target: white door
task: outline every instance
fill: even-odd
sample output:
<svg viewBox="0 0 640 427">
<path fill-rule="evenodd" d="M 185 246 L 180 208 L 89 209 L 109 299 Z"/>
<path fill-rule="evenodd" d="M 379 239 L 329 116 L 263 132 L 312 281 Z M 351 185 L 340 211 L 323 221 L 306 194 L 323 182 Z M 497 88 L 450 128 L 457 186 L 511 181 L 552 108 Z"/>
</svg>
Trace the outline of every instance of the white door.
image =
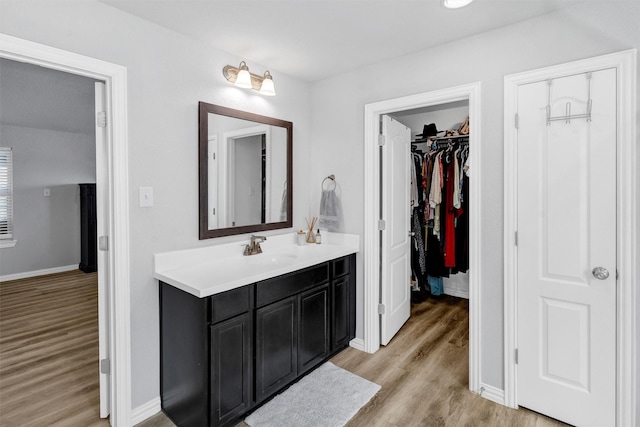
<svg viewBox="0 0 640 427">
<path fill-rule="evenodd" d="M 381 177 L 382 181 L 381 208 L 381 217 L 386 224 L 381 234 L 381 300 L 383 307 L 381 318 L 381 344 L 386 346 L 410 316 L 410 213 L 410 152 L 411 132 L 409 128 L 385 114 L 382 118 L 382 132 L 385 142 L 381 149 Z"/>
<path fill-rule="evenodd" d="M 96 123 L 95 133 L 96 137 L 96 192 L 97 236 L 108 236 L 108 184 L 109 158 L 107 140 L 106 114 L 105 83 L 95 82 L 95 101 Z M 110 413 L 110 376 L 108 362 L 102 364 L 103 360 L 109 361 L 109 345 L 110 339 L 109 324 L 110 302 L 108 285 L 109 253 L 105 250 L 98 250 L 97 254 L 98 268 L 98 310 L 100 385 L 100 418 L 106 418 Z"/>
<path fill-rule="evenodd" d="M 518 354 L 517 377 L 517 404 L 574 425 L 585 426 L 613 426 L 615 422 L 616 387 L 616 70 L 608 69 L 586 74 L 580 74 L 546 81 L 518 86 L 517 172 L 517 225 L 518 235 L 517 258 L 517 340 Z M 590 92 L 592 102 L 591 122 L 584 117 L 547 122 L 546 106 L 550 95 L 551 117 L 586 114 Z M 597 275 L 596 268 L 606 269 L 609 274 Z"/>
</svg>

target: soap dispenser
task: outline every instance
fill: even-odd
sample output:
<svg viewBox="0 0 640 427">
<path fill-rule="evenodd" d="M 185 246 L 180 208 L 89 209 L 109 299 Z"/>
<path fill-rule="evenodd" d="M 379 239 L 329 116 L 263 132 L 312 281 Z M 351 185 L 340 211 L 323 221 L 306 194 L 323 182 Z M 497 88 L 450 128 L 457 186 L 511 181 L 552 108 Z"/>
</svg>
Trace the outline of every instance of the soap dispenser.
<svg viewBox="0 0 640 427">
<path fill-rule="evenodd" d="M 318 228 L 317 231 L 315 238 L 316 240 L 316 244 L 321 244 L 321 236 L 320 231 Z"/>
</svg>

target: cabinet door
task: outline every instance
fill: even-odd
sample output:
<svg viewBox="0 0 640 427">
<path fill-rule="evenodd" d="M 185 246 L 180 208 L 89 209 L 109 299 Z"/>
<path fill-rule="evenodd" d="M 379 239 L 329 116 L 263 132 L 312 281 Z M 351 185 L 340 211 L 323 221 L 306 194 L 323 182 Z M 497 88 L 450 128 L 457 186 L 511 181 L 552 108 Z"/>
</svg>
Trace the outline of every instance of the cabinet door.
<svg viewBox="0 0 640 427">
<path fill-rule="evenodd" d="M 332 337 L 332 350 L 334 350 L 348 345 L 350 338 L 349 316 L 350 312 L 350 276 L 345 276 L 335 279 L 332 283 L 332 320 L 333 324 Z"/>
<path fill-rule="evenodd" d="M 260 402 L 296 378 L 297 374 L 297 297 L 294 296 L 266 306 L 256 310 L 256 401 Z"/>
<path fill-rule="evenodd" d="M 298 372 L 300 374 L 315 366 L 328 356 L 329 352 L 329 289 L 328 284 L 299 295 L 299 311 L 298 366 Z"/>
<path fill-rule="evenodd" d="M 230 421 L 235 421 L 250 408 L 251 366 L 251 313 L 246 313 L 211 326 L 211 413 L 212 425 L 221 426 Z"/>
</svg>

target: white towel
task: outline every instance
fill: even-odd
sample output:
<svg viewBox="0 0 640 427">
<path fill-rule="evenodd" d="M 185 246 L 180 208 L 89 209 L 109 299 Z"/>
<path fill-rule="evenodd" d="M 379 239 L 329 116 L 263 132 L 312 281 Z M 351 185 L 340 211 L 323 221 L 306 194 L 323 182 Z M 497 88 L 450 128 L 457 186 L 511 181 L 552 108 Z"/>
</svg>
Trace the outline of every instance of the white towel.
<svg viewBox="0 0 640 427">
<path fill-rule="evenodd" d="M 283 191 L 281 204 L 280 215 L 280 221 L 287 221 L 287 215 L 288 207 L 287 203 L 288 199 L 287 194 L 287 188 L 285 187 L 284 191 Z"/>
<path fill-rule="evenodd" d="M 330 190 L 323 190 L 322 193 L 320 205 L 319 222 L 319 227 L 331 231 L 340 231 L 341 227 L 341 212 L 340 201 L 336 194 L 335 189 Z"/>
</svg>

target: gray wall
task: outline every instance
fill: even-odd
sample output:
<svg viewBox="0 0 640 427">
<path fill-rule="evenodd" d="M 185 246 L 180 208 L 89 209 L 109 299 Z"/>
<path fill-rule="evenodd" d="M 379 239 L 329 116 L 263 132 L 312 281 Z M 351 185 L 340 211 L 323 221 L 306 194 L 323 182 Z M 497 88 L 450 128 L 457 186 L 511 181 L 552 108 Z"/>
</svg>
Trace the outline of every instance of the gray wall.
<svg viewBox="0 0 640 427">
<path fill-rule="evenodd" d="M 0 63 L 0 145 L 13 147 L 14 165 L 14 239 L 18 241 L 15 247 L 0 249 L 0 276 L 31 272 L 39 270 L 76 265 L 80 262 L 80 215 L 78 183 L 95 181 L 95 144 L 93 110 L 94 100 L 94 81 L 86 77 L 76 76 L 28 64 L 2 59 Z M 50 197 L 44 197 L 44 188 L 50 188 Z"/>
<path fill-rule="evenodd" d="M 248 239 L 248 235 L 198 241 L 198 100 L 290 121 L 294 124 L 294 164 L 302 164 L 309 158 L 310 134 L 310 85 L 271 68 L 279 95 L 270 99 L 230 85 L 222 75 L 222 67 L 245 59 L 213 48 L 93 0 L 73 1 L 43 1 L 1 0 L 0 5 L 0 28 L 3 33 L 117 64 L 127 67 L 128 91 L 129 183 L 130 221 L 131 343 L 132 407 L 136 408 L 159 396 L 159 345 L 158 282 L 152 277 L 153 253 L 206 246 Z M 293 226 L 304 229 L 304 217 L 308 215 L 308 178 L 305 170 L 294 170 Z M 154 208 L 138 208 L 138 189 L 142 186 L 154 187 Z M 249 62 L 251 69 L 257 72 L 269 67 Z"/>
<path fill-rule="evenodd" d="M 565 11 L 547 15 L 390 61 L 343 74 L 314 84 L 312 107 L 312 156 L 318 166 L 311 171 L 312 181 L 318 181 L 329 173 L 334 173 L 342 186 L 345 217 L 345 231 L 363 235 L 363 182 L 364 106 L 370 103 L 481 81 L 482 176 L 481 201 L 482 236 L 481 247 L 481 292 L 482 308 L 481 329 L 482 349 L 481 382 L 503 390 L 503 122 L 504 76 L 510 74 L 632 48 L 640 48 L 640 1 L 604 1 L 575 6 Z M 362 301 L 358 299 L 358 320 L 357 335 L 362 337 Z M 358 257 L 358 295 L 362 292 L 362 260 Z M 394 78 L 399 66 L 403 71 L 403 79 Z M 311 200 L 316 200 L 319 194 L 313 194 Z"/>
<path fill-rule="evenodd" d="M 14 167 L 14 239 L 18 241 L 15 247 L 1 249 L 0 276 L 78 264 L 80 260 L 80 211 L 78 183 L 95 182 L 95 138 L 91 135 L 1 125 L 0 130 L 0 143 L 4 146 L 13 147 Z M 50 188 L 50 197 L 44 197 L 44 188 Z"/>
</svg>

